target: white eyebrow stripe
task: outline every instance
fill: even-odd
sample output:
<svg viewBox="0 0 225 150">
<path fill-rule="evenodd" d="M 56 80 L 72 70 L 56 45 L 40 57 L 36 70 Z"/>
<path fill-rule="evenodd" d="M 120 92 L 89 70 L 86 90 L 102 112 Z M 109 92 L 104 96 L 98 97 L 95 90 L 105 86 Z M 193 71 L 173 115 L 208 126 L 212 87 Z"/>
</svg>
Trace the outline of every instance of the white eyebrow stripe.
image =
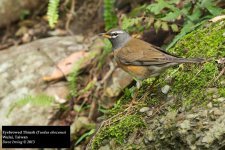
<svg viewBox="0 0 225 150">
<path fill-rule="evenodd" d="M 125 33 L 122 31 L 115 31 L 111 32 L 112 34 L 115 33 Z"/>
</svg>

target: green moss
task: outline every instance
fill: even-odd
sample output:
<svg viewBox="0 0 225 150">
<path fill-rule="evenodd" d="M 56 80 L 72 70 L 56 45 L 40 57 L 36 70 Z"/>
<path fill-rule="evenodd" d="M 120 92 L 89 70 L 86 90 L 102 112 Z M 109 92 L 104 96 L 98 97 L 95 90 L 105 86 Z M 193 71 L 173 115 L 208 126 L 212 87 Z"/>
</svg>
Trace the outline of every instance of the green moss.
<svg viewBox="0 0 225 150">
<path fill-rule="evenodd" d="M 225 88 L 223 87 L 224 88 L 219 88 L 219 93 L 221 97 L 225 97 Z"/>
<path fill-rule="evenodd" d="M 224 83 L 224 77 L 220 77 L 218 81 L 214 79 L 219 75 L 222 68 L 216 61 L 216 60 L 225 56 L 225 38 L 222 36 L 225 31 L 225 21 L 220 21 L 222 22 L 208 24 L 207 27 L 202 27 L 183 37 L 174 47 L 169 50 L 170 53 L 186 58 L 205 58 L 210 60 L 200 64 L 182 64 L 178 67 L 171 68 L 161 75 L 159 79 L 152 86 L 152 78 L 144 82 L 142 87 L 138 91 L 136 99 L 137 104 L 132 104 L 136 112 L 139 110 L 140 106 L 157 106 L 165 99 L 165 95 L 162 95 L 159 89 L 166 85 L 170 85 L 171 87 L 169 93 L 173 98 L 172 104 L 167 109 L 172 112 L 177 112 L 177 109 L 182 107 L 189 108 L 194 105 L 202 106 L 211 100 L 209 93 L 206 92 L 208 88 L 217 88 L 218 90 L 219 97 L 224 97 L 225 95 Z M 114 138 L 118 143 L 122 144 L 129 133 L 131 133 L 136 128 L 144 127 L 144 123 L 140 117 L 136 115 L 132 115 L 134 112 L 127 116 L 123 116 L 127 112 L 119 114 L 120 112 L 124 112 L 132 98 L 132 93 L 137 92 L 131 89 L 125 89 L 124 94 L 110 111 L 110 115 L 109 116 L 113 118 L 106 126 L 102 127 L 92 142 L 92 148 L 97 149 L 102 143 L 103 139 L 110 139 Z M 147 94 L 139 102 L 138 99 L 144 94 Z M 123 120 L 119 118 L 124 117 Z M 117 115 L 115 119 L 115 115 Z"/>
<path fill-rule="evenodd" d="M 124 91 L 124 93 L 122 97 L 117 101 L 113 108 L 109 110 L 108 116 L 111 117 L 109 116 L 113 116 L 124 110 L 125 106 L 126 107 L 125 105 L 129 103 L 131 100 L 132 89 L 130 89 L 126 88 Z"/>
<path fill-rule="evenodd" d="M 140 128 L 145 126 L 143 121 L 141 117 L 137 115 L 129 115 L 127 116 L 115 123 L 105 127 L 101 128 L 101 130 L 96 136 L 92 144 L 92 149 L 96 149 L 100 146 L 101 146 L 103 140 L 111 138 L 110 139 L 114 138 L 116 141 L 116 142 L 121 144 L 124 143 L 124 140 L 128 135 L 130 133 L 136 128 Z"/>
<path fill-rule="evenodd" d="M 225 38 L 222 36 L 225 31 L 225 21 L 221 21 L 221 22 L 209 24 L 205 28 L 204 26 L 193 32 L 187 35 L 182 39 L 172 48 L 168 51 L 171 53 L 188 58 L 205 58 L 210 60 L 202 64 L 189 64 L 181 65 L 174 73 L 174 69 L 170 69 L 165 72 L 159 82 L 160 86 L 167 84 L 164 79 L 169 77 L 173 78 L 173 82 L 168 84 L 172 84 L 171 85 L 171 92 L 175 95 L 180 99 L 182 99 L 183 104 L 186 105 L 202 104 L 207 96 L 205 92 L 207 88 L 212 87 L 222 88 L 222 84 L 221 86 L 220 83 L 222 79 L 215 81 L 214 79 L 219 75 L 220 69 L 216 61 L 219 58 L 225 57 L 225 48 L 224 44 L 225 42 Z M 223 96 L 223 92 L 219 92 L 219 96 Z"/>
<path fill-rule="evenodd" d="M 225 31 L 225 21 L 222 21 L 217 23 L 207 24 L 207 26 L 203 26 L 199 29 L 190 33 L 180 40 L 173 48 L 169 49 L 169 53 L 170 52 L 174 53 L 180 56 L 192 57 L 196 57 L 196 56 L 204 58 L 219 57 L 225 56 L 225 48 L 224 44 L 225 40 L 224 39 L 223 34 Z"/>
</svg>

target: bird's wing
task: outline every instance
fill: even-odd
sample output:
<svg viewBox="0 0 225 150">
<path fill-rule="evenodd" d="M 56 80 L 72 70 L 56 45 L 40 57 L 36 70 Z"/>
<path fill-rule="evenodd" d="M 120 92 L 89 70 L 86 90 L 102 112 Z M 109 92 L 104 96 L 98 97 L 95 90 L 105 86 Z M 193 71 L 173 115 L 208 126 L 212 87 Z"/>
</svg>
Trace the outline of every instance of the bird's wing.
<svg viewBox="0 0 225 150">
<path fill-rule="evenodd" d="M 160 50 L 160 48 L 143 41 L 138 39 L 135 39 L 133 38 L 122 48 L 115 51 L 116 55 L 115 53 L 116 56 L 122 63 L 130 65 L 146 65 L 146 66 L 155 64 L 156 65 L 165 64 L 174 61 L 172 60 L 177 58 L 164 52 Z"/>
</svg>

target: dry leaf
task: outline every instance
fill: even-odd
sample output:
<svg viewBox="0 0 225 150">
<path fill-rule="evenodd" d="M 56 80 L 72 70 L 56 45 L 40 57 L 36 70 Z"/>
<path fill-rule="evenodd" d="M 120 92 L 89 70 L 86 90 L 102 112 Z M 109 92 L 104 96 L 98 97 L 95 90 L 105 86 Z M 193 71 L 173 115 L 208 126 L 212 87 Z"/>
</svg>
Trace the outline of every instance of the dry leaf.
<svg viewBox="0 0 225 150">
<path fill-rule="evenodd" d="M 44 79 L 42 80 L 47 81 L 57 80 L 64 77 L 70 73 L 74 64 L 76 63 L 81 59 L 88 55 L 90 53 L 83 51 L 78 51 L 80 52 L 76 52 L 72 54 L 66 58 L 62 60 L 57 64 L 55 69 L 51 75 L 50 76 L 46 76 L 42 78 Z"/>
</svg>

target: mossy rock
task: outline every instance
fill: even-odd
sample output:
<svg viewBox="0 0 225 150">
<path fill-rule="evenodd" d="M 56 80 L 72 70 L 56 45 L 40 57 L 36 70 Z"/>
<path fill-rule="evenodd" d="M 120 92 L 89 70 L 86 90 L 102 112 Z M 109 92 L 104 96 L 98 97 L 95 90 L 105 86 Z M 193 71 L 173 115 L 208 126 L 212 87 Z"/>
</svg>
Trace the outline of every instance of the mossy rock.
<svg viewBox="0 0 225 150">
<path fill-rule="evenodd" d="M 124 95 L 120 99 L 111 111 L 111 123 L 104 124 L 99 130 L 92 141 L 92 149 L 97 149 L 104 145 L 111 149 L 219 149 L 225 144 L 225 127 L 224 129 L 225 119 L 225 76 L 220 74 L 225 65 L 217 61 L 225 57 L 225 20 L 214 23 L 206 23 L 194 31 L 185 36 L 177 42 L 175 46 L 169 50 L 169 52 L 182 57 L 189 58 L 205 58 L 207 61 L 201 64 L 185 64 L 169 69 L 159 77 L 159 78 L 152 86 L 152 79 L 146 80 L 136 96 L 138 104 L 129 104 L 129 100 L 131 101 L 132 90 L 126 90 Z M 164 94 L 161 92 L 161 88 L 165 86 L 170 87 L 169 93 Z M 140 109 L 143 107 L 149 107 L 150 109 L 141 114 Z"/>
</svg>

